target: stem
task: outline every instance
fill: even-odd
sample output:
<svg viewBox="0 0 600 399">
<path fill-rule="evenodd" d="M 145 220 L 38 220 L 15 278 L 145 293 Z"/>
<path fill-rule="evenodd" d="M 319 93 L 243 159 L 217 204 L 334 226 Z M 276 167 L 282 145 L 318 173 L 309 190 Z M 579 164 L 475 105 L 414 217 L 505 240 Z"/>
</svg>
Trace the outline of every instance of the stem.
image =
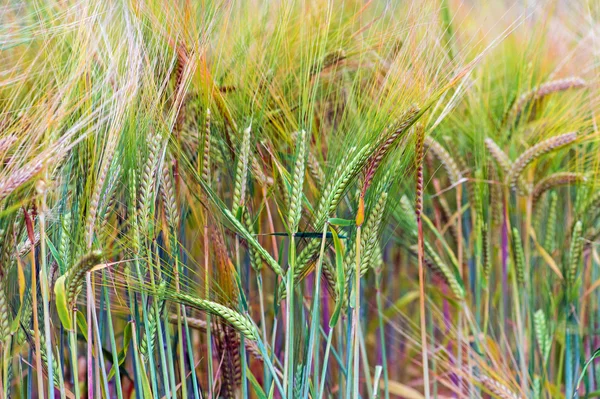
<svg viewBox="0 0 600 399">
<path fill-rule="evenodd" d="M 213 391 L 213 369 L 212 336 L 211 315 L 207 311 L 206 316 L 207 329 L 206 327 L 207 347 L 207 351 L 208 353 L 207 358 L 208 380 L 208 393 L 207 395 L 208 399 L 212 399 Z M 205 298 L 210 301 L 210 288 L 209 281 L 210 273 L 209 262 L 208 239 L 208 225 L 205 223 L 204 230 L 204 249 L 205 271 L 204 281 L 205 285 Z"/>
<path fill-rule="evenodd" d="M 80 392 L 78 372 L 77 346 L 77 324 L 76 321 L 73 325 L 73 330 L 69 331 L 70 348 L 71 358 L 71 370 L 73 374 L 73 381 L 75 398 L 80 399 Z M 71 319 L 75 321 L 76 319 L 76 313 L 74 310 L 72 313 Z"/>
<path fill-rule="evenodd" d="M 420 217 L 417 218 L 418 230 L 418 254 L 419 276 L 420 298 L 420 321 L 421 335 L 422 357 L 423 369 L 424 389 L 425 397 L 430 398 L 428 352 L 426 330 L 425 298 L 424 273 L 423 261 L 424 259 L 423 234 L 422 221 Z"/>
<path fill-rule="evenodd" d="M 44 391 L 41 354 L 41 344 L 39 332 L 37 294 L 37 277 L 35 257 L 35 237 L 34 233 L 33 222 L 25 207 L 23 210 L 26 221 L 26 225 L 28 237 L 31 244 L 32 245 L 30 253 L 31 257 L 31 265 L 32 273 L 31 282 L 32 304 L 34 337 L 35 351 L 35 359 L 38 394 L 40 394 L 42 399 L 44 398 Z"/>
<path fill-rule="evenodd" d="M 359 395 L 359 369 L 360 347 L 359 327 L 360 309 L 360 272 L 361 226 L 357 226 L 355 269 L 354 273 L 355 275 L 355 305 L 352 325 L 354 336 L 354 342 L 353 375 L 354 380 L 353 397 L 358 399 Z"/>
<path fill-rule="evenodd" d="M 44 188 L 41 196 L 40 205 L 41 211 L 38 216 L 40 224 L 40 280 L 43 302 L 44 330 L 45 335 L 48 377 L 48 398 L 54 398 L 54 380 L 53 355 L 50 325 L 49 292 L 48 275 L 46 257 L 46 224 L 45 220 L 46 206 L 46 192 Z M 42 187 L 46 184 L 40 181 Z M 32 252 L 36 251 L 32 246 Z"/>
<path fill-rule="evenodd" d="M 385 399 L 389 399 L 389 378 L 388 371 L 387 356 L 385 342 L 385 335 L 383 319 L 383 307 L 382 303 L 381 280 L 381 272 L 379 271 L 376 276 L 375 280 L 376 284 L 376 298 L 378 313 L 379 337 L 380 341 L 382 361 L 384 382 L 384 389 Z"/>
<path fill-rule="evenodd" d="M 117 395 L 117 399 L 123 399 L 123 394 L 121 385 L 118 354 L 118 351 L 114 335 L 114 331 L 112 321 L 112 317 L 107 317 L 108 329 L 110 341 L 112 352 L 113 363 L 115 371 L 114 379 L 116 387 L 115 388 Z M 103 292 L 105 297 L 106 309 L 108 315 L 111 315 L 111 311 L 110 300 L 106 286 L 106 281 L 105 274 L 103 271 L 103 275 L 104 283 Z"/>
<path fill-rule="evenodd" d="M 315 293 L 313 297 L 313 306 L 311 318 L 311 323 L 310 334 L 307 353 L 308 355 L 308 359 L 306 369 L 306 376 L 305 380 L 307 380 L 311 370 L 312 362 L 313 347 L 315 346 L 315 339 L 318 338 L 318 333 L 320 302 L 321 275 L 322 271 L 322 266 L 328 223 L 324 223 L 320 252 L 316 268 L 315 281 Z M 308 384 L 307 382 L 303 388 L 303 397 L 308 397 Z M 316 351 L 318 354 L 318 347 Z M 315 375 L 319 373 L 316 371 Z"/>
<path fill-rule="evenodd" d="M 289 266 L 287 280 L 287 297 L 286 332 L 285 353 L 286 355 L 284 365 L 284 387 L 287 399 L 293 399 L 294 373 L 294 354 L 293 350 L 294 334 L 294 319 L 293 321 L 294 312 L 293 308 L 294 306 L 293 299 L 294 293 L 293 284 L 293 280 L 295 265 L 295 234 L 291 234 L 290 238 L 288 255 L 289 257 Z"/>
<path fill-rule="evenodd" d="M 319 393 L 317 399 L 322 399 L 324 391 L 325 384 L 326 378 L 325 380 L 327 370 L 330 350 L 331 350 L 333 327 L 330 327 L 328 333 L 326 347 L 324 357 L 324 364 L 322 369 L 321 378 L 322 383 L 319 389 Z"/>
</svg>

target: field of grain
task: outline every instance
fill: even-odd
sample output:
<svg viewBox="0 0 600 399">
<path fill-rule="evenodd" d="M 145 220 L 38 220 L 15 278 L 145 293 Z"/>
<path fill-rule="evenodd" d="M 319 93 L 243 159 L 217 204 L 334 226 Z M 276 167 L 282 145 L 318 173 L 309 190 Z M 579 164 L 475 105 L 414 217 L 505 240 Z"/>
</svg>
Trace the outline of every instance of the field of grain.
<svg viewBox="0 0 600 399">
<path fill-rule="evenodd" d="M 595 0 L 566 1 L 358 0 L 83 0 L 3 0 L 0 4 L 0 398 L 255 398 L 259 399 L 588 398 L 600 397 L 600 138 L 596 116 L 600 105 L 600 3 Z"/>
</svg>

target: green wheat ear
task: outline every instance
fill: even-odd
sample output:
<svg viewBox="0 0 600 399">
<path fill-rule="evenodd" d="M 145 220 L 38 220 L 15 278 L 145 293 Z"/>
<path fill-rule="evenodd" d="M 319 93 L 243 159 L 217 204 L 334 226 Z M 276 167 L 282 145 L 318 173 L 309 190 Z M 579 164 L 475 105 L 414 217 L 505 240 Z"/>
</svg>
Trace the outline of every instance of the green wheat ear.
<svg viewBox="0 0 600 399">
<path fill-rule="evenodd" d="M 445 281 L 448 285 L 455 296 L 459 299 L 464 299 L 466 294 L 465 293 L 464 283 L 460 277 L 458 272 L 453 265 L 446 264 L 438 255 L 436 250 L 426 241 L 424 241 L 425 253 L 431 259 L 431 263 L 436 270 L 438 270 L 440 275 L 442 275 Z"/>
<path fill-rule="evenodd" d="M 219 316 L 231 326 L 244 335 L 245 338 L 255 341 L 259 339 L 258 334 L 254 325 L 248 318 L 236 311 L 228 307 L 213 301 L 205 300 L 189 294 L 177 293 L 171 293 L 173 299 L 202 311 L 206 311 L 214 315 Z"/>
<path fill-rule="evenodd" d="M 515 267 L 517 280 L 518 284 L 523 284 L 525 280 L 525 258 L 520 234 L 517 228 L 513 227 L 512 231 L 513 235 L 513 247 Z"/>
<path fill-rule="evenodd" d="M 295 234 L 297 232 L 302 210 L 302 189 L 304 181 L 307 146 L 306 133 L 303 129 L 297 136 L 297 147 L 298 149 L 292 177 L 292 183 L 290 199 L 291 199 L 288 220 L 288 228 L 291 234 Z"/>
<path fill-rule="evenodd" d="M 557 208 L 558 200 L 557 194 L 551 191 L 550 198 L 550 202 L 548 210 L 548 214 L 546 226 L 546 233 L 544 243 L 544 248 L 550 253 L 554 252 L 555 247 L 556 235 Z"/>
<path fill-rule="evenodd" d="M 544 362 L 547 362 L 550 352 L 552 343 L 552 339 L 551 335 L 548 330 L 547 322 L 545 314 L 542 309 L 538 309 L 534 315 L 534 325 L 536 337 L 540 351 L 542 355 Z"/>
<path fill-rule="evenodd" d="M 460 299 L 464 299 L 466 294 L 463 281 L 459 273 L 454 264 L 448 264 L 444 262 L 432 245 L 426 240 L 424 240 L 424 251 L 428 261 L 427 263 L 428 267 L 432 268 L 436 273 L 442 277 L 455 296 Z M 415 214 L 410 200 L 405 196 L 403 196 L 400 201 L 400 206 L 405 217 L 411 237 L 416 241 L 417 233 L 417 228 L 416 221 L 413 215 Z"/>
<path fill-rule="evenodd" d="M 242 143 L 240 149 L 240 154 L 238 158 L 235 177 L 234 192 L 232 202 L 232 208 L 236 214 L 237 213 L 237 209 L 242 206 L 241 201 L 246 189 L 248 174 L 248 169 L 250 153 L 251 125 L 243 131 Z"/>
<path fill-rule="evenodd" d="M 567 284 L 571 286 L 575 284 L 577 275 L 579 272 L 579 266 L 581 258 L 583 247 L 583 238 L 582 240 L 583 225 L 581 221 L 577 221 L 573 229 L 569 253 L 569 258 L 568 269 L 566 274 L 567 280 Z"/>
<path fill-rule="evenodd" d="M 492 259 L 491 258 L 491 250 L 488 235 L 488 227 L 487 223 L 483 223 L 481 230 L 482 237 L 483 257 L 482 263 L 483 267 L 483 275 L 485 284 L 487 289 L 489 289 L 489 284 L 492 265 L 491 264 Z"/>
<path fill-rule="evenodd" d="M 66 282 L 65 286 L 67 295 L 67 302 L 71 308 L 75 305 L 78 296 L 82 289 L 85 278 L 85 275 L 88 271 L 101 262 L 102 256 L 101 252 L 95 251 L 83 256 L 72 268 L 70 268 L 65 276 Z"/>
</svg>

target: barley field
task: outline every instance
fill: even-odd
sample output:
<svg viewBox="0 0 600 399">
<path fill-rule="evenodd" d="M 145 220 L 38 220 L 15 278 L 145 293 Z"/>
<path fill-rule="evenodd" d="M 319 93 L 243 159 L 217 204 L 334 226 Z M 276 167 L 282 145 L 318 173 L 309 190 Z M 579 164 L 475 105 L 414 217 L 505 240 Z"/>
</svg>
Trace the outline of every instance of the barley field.
<svg viewBox="0 0 600 399">
<path fill-rule="evenodd" d="M 600 109 L 600 3 L 596 0 L 561 1 L 377 0 L 1 0 L 0 5 L 0 398 L 386 399 L 461 398 L 600 398 L 600 242 L 600 136 L 596 114 Z"/>
</svg>

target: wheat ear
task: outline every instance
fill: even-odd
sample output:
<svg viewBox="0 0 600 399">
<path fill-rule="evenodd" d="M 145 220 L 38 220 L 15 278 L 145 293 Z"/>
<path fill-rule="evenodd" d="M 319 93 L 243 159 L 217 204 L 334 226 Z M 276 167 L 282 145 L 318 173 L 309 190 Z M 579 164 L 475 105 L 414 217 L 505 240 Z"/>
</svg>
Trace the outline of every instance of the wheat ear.
<svg viewBox="0 0 600 399">
<path fill-rule="evenodd" d="M 559 172 L 550 175 L 544 178 L 537 183 L 534 188 L 532 193 L 533 203 L 535 204 L 540 197 L 548 190 L 559 186 L 575 184 L 576 183 L 584 182 L 587 180 L 585 175 L 581 173 L 565 172 Z"/>
<path fill-rule="evenodd" d="M 516 189 L 519 178 L 527 166 L 543 155 L 574 142 L 578 138 L 578 134 L 575 132 L 570 132 L 544 140 L 530 148 L 516 159 L 506 177 L 506 182 L 511 188 Z M 519 187 L 519 194 L 525 194 L 529 191 L 529 187 Z"/>
</svg>

